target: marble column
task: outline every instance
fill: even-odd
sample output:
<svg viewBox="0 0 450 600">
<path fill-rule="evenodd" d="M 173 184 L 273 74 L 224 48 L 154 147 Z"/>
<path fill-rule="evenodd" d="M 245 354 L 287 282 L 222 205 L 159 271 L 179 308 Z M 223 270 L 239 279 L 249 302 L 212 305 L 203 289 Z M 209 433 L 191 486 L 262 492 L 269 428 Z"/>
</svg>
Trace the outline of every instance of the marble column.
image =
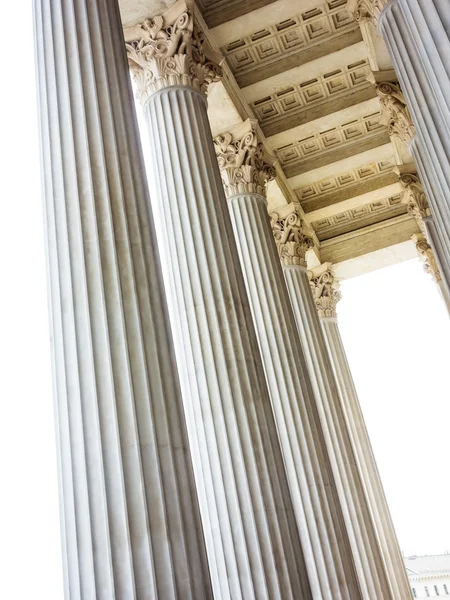
<svg viewBox="0 0 450 600">
<path fill-rule="evenodd" d="M 446 249 L 446 261 L 450 256 L 450 104 L 448 100 L 450 93 L 450 70 L 448 58 L 450 54 L 450 12 L 447 0 L 348 0 L 347 7 L 360 21 L 371 20 L 377 23 L 379 32 L 387 44 L 397 75 L 416 129 L 421 150 L 425 155 L 420 162 L 415 152 L 411 147 L 422 181 L 429 176 L 434 194 L 428 194 L 431 210 L 441 242 Z M 445 266 L 444 274 L 450 273 L 450 261 Z M 420 163 L 427 162 L 430 166 L 426 171 Z M 446 286 L 450 287 L 450 279 Z"/>
<path fill-rule="evenodd" d="M 149 132 L 156 199 L 158 206 L 162 263 L 191 447 L 215 598 L 251 600 L 311 598 L 298 531 L 295 524 L 283 461 L 243 279 L 207 116 L 207 86 L 220 75 L 219 57 L 208 49 L 191 5 L 179 0 L 164 14 L 125 31 L 129 61 Z"/>
<path fill-rule="evenodd" d="M 312 296 L 306 267 L 305 254 L 312 241 L 301 218 L 299 205 L 291 204 L 290 214 L 283 216 L 272 214 L 273 233 L 277 244 L 301 342 L 312 386 L 315 401 L 332 467 L 333 474 L 357 572 L 363 598 L 393 598 L 389 584 L 382 553 L 377 536 L 363 482 L 358 467 L 348 427 L 338 391 L 320 322 Z"/>
<path fill-rule="evenodd" d="M 290 300 L 270 225 L 265 194 L 266 182 L 276 176 L 270 157 L 264 156 L 262 144 L 258 142 L 255 128 L 256 122 L 248 120 L 231 131 L 216 137 L 214 141 L 249 299 L 284 458 L 295 514 L 305 556 L 313 597 L 322 599 L 363 598 L 359 592 L 353 567 L 351 550 L 344 526 L 342 513 L 313 392 L 309 378 Z"/>
<path fill-rule="evenodd" d="M 116 0 L 34 0 L 34 13 L 41 145 L 47 246 L 61 507 L 61 523 L 65 597 L 69 600 L 206 599 L 212 596 L 180 394 L 145 179 L 118 6 Z"/>
<path fill-rule="evenodd" d="M 395 531 L 379 474 L 356 390 L 340 334 L 337 317 L 336 306 L 341 297 L 330 263 L 326 263 L 309 273 L 310 283 L 315 304 L 317 309 L 338 388 L 342 409 L 344 413 L 356 459 L 379 542 L 391 592 L 387 597 L 399 600 L 411 598 L 411 591 Z"/>
<path fill-rule="evenodd" d="M 408 213 L 417 223 L 422 233 L 413 235 L 411 238 L 423 263 L 425 272 L 429 274 L 438 287 L 441 296 L 446 306 L 447 310 L 450 310 L 450 296 L 442 278 L 436 257 L 433 249 L 428 239 L 428 234 L 425 219 L 430 218 L 430 212 L 423 186 L 416 173 L 412 172 L 399 172 L 400 182 L 404 190 L 402 202 L 407 204 Z"/>
</svg>

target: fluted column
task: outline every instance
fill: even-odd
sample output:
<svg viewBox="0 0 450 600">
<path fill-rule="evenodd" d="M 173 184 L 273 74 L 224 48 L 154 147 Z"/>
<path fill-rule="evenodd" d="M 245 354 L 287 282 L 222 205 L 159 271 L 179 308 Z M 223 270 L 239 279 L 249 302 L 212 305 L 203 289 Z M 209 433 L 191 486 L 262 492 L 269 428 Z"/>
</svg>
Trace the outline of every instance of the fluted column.
<svg viewBox="0 0 450 600">
<path fill-rule="evenodd" d="M 400 182 L 404 190 L 402 202 L 407 205 L 408 213 L 417 223 L 420 229 L 421 233 L 415 234 L 411 238 L 423 263 L 425 272 L 430 275 L 437 286 L 444 302 L 448 310 L 450 309 L 450 296 L 443 281 L 433 249 L 429 242 L 425 220 L 426 218 L 430 217 L 430 211 L 423 187 L 416 173 L 404 172 L 400 174 Z"/>
<path fill-rule="evenodd" d="M 411 592 L 402 556 L 398 544 L 395 531 L 372 449 L 358 397 L 340 334 L 337 317 L 336 306 L 341 297 L 330 263 L 326 263 L 309 274 L 311 289 L 322 327 L 333 370 L 338 387 L 341 404 L 349 431 L 357 462 L 379 542 L 391 592 L 387 597 L 399 600 L 411 598 Z"/>
<path fill-rule="evenodd" d="M 446 247 L 444 273 L 449 289 L 450 257 L 450 104 L 448 100 L 450 93 L 450 69 L 448 59 L 450 52 L 450 12 L 447 0 L 348 0 L 347 7 L 360 21 L 371 20 L 378 24 L 378 29 L 388 48 L 416 129 L 421 150 L 426 156 L 419 160 L 414 145 L 411 149 L 422 181 L 429 177 L 433 194 L 427 194 L 432 214 L 442 243 Z M 424 161 L 430 163 L 427 170 L 423 165 Z"/>
<path fill-rule="evenodd" d="M 381 551 L 377 538 L 363 484 L 358 468 L 348 429 L 320 323 L 311 293 L 305 260 L 305 256 L 310 240 L 301 217 L 298 205 L 292 205 L 291 214 L 282 218 L 274 214 L 272 218 L 273 231 L 277 244 L 301 342 L 314 394 L 314 398 L 324 434 L 326 446 L 329 454 L 335 482 L 363 598 L 392 598 Z"/>
<path fill-rule="evenodd" d="M 193 600 L 211 598 L 211 591 L 179 389 L 150 211 L 117 2 L 113 0 L 35 0 L 34 7 L 42 158 L 51 309 L 54 389 L 56 398 L 57 434 L 63 544 L 64 584 L 66 600 L 136 600 L 188 598 Z"/>
<path fill-rule="evenodd" d="M 128 56 L 148 128 L 160 216 L 162 262 L 183 395 L 214 591 L 215 598 L 251 600 L 311 598 L 298 533 L 293 516 L 282 457 L 245 289 L 207 116 L 206 94 L 208 83 L 218 78 L 217 56 L 209 52 L 194 17 L 194 8 L 178 1 L 163 15 L 147 21 L 126 32 Z"/>
<path fill-rule="evenodd" d="M 253 122 L 249 120 L 232 131 L 218 136 L 214 140 L 249 299 L 285 462 L 298 527 L 300 531 L 313 597 L 326 599 L 361 598 L 354 573 L 350 546 L 346 534 L 330 463 L 294 317 L 270 225 L 265 194 L 266 182 L 276 176 L 269 157 L 264 156 L 262 144 L 258 142 Z"/>
</svg>

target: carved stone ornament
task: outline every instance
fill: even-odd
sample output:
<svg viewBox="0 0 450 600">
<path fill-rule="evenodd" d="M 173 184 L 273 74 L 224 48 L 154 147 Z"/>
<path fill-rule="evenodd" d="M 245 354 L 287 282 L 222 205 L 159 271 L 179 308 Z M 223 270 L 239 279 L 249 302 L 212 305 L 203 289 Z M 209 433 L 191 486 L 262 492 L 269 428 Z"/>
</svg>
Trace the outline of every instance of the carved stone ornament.
<svg viewBox="0 0 450 600">
<path fill-rule="evenodd" d="M 377 85 L 377 94 L 380 100 L 382 111 L 380 122 L 386 124 L 390 135 L 395 136 L 403 142 L 407 144 L 411 141 L 415 134 L 415 128 L 412 122 L 411 116 L 404 96 L 398 83 L 396 82 L 382 82 Z"/>
<path fill-rule="evenodd" d="M 314 246 L 313 238 L 308 235 L 305 223 L 301 218 L 300 206 L 297 202 L 290 205 L 292 213 L 287 216 L 281 217 L 276 213 L 271 213 L 271 224 L 275 241 L 277 246 L 281 262 L 283 266 L 299 266 L 306 267 L 306 252 Z"/>
<path fill-rule="evenodd" d="M 265 156 L 263 145 L 258 141 L 253 121 L 248 120 L 230 132 L 219 135 L 213 140 L 224 186 L 227 197 L 231 197 L 238 194 L 258 194 L 266 196 L 266 183 L 275 178 L 275 170 L 273 166 L 274 158 Z"/>
<path fill-rule="evenodd" d="M 441 282 L 441 277 L 437 263 L 434 254 L 433 250 L 423 234 L 416 234 L 412 236 L 412 240 L 415 244 L 417 251 L 421 257 L 423 264 L 424 271 L 431 276 L 433 280 L 437 283 Z"/>
<path fill-rule="evenodd" d="M 431 214 L 430 212 L 425 193 L 424 192 L 422 184 L 416 174 L 412 173 L 404 173 L 400 175 L 400 182 L 405 191 L 405 192 L 402 202 L 408 205 L 407 206 L 408 214 L 415 219 L 422 233 L 425 234 L 423 219 Z"/>
<path fill-rule="evenodd" d="M 319 317 L 323 318 L 327 317 L 336 318 L 337 316 L 336 308 L 337 304 L 342 297 L 342 295 L 338 288 L 338 286 L 332 271 L 332 267 L 330 263 L 326 263 L 313 271 L 308 271 L 308 275 L 310 282 L 311 289 Z"/>
<path fill-rule="evenodd" d="M 371 21 L 376 24 L 384 8 L 389 4 L 390 0 L 348 0 L 347 5 L 347 9 L 354 17 L 357 22 L 364 22 Z"/>
<path fill-rule="evenodd" d="M 138 98 L 142 104 L 154 93 L 169 86 L 188 86 L 206 95 L 210 83 L 220 79 L 222 71 L 219 65 L 222 60 L 221 55 L 210 49 L 202 32 L 195 22 L 192 4 L 181 0 L 162 15 L 149 19 L 133 27 L 124 30 L 129 65 L 135 82 Z"/>
</svg>

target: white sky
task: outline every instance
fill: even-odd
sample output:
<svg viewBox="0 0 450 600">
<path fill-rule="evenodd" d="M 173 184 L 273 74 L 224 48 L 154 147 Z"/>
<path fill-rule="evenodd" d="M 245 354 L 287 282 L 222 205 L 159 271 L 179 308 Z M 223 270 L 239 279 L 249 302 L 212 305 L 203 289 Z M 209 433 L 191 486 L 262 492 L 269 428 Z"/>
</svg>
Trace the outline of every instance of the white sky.
<svg viewBox="0 0 450 600">
<path fill-rule="evenodd" d="M 3 30 L 0 39 L 0 62 L 3 85 L 0 97 L 0 185 L 2 204 L 0 223 L 0 272 L 2 276 L 2 292 L 0 296 L 0 471 L 2 475 L 0 502 L 0 597 L 10 600 L 62 600 L 58 510 L 45 279 L 45 267 L 40 190 L 33 64 L 31 5 L 29 1 L 2 3 Z M 448 455 L 449 401 L 448 384 L 450 324 L 436 291 L 415 260 L 344 283 L 340 313 L 341 327 L 403 550 L 408 553 L 440 552 L 450 548 Z"/>
</svg>

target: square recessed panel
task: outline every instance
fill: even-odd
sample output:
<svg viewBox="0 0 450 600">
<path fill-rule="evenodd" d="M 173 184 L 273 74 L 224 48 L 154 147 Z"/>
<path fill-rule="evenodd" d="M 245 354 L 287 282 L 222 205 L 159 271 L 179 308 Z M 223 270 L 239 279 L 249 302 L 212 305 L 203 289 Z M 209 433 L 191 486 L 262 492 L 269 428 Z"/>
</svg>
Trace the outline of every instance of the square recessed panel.
<svg viewBox="0 0 450 600">
<path fill-rule="evenodd" d="M 355 175 L 351 172 L 350 172 L 338 176 L 337 179 L 340 186 L 343 187 L 356 183 L 356 179 Z"/>
<path fill-rule="evenodd" d="M 350 87 L 345 77 L 341 76 L 332 79 L 326 82 L 326 85 L 328 92 L 330 95 L 343 92 Z"/>
<path fill-rule="evenodd" d="M 301 152 L 304 156 L 309 156 L 318 152 L 320 152 L 321 149 L 319 143 L 317 139 L 312 138 L 305 141 L 299 143 L 299 147 Z"/>
<path fill-rule="evenodd" d="M 376 175 L 376 169 L 375 164 L 371 164 L 364 167 L 358 168 L 357 172 L 359 179 L 366 179 Z"/>
<path fill-rule="evenodd" d="M 276 152 L 282 162 L 285 163 L 294 160 L 299 157 L 298 150 L 291 145 L 290 146 L 278 149 Z"/>
<path fill-rule="evenodd" d="M 330 25 L 327 18 L 326 17 L 318 19 L 310 23 L 306 26 L 306 33 L 310 41 L 316 40 L 329 34 L 330 32 Z"/>
<path fill-rule="evenodd" d="M 377 130 L 378 130 L 384 127 L 382 124 L 380 124 L 381 113 L 376 113 L 374 114 L 369 116 L 364 119 L 365 126 L 367 131 L 370 132 Z"/>
<path fill-rule="evenodd" d="M 307 186 L 297 191 L 299 198 L 303 200 L 308 199 L 317 195 L 317 192 L 313 186 Z"/>
<path fill-rule="evenodd" d="M 363 129 L 361 123 L 357 122 L 344 126 L 343 133 L 346 140 L 350 140 L 358 138 L 363 136 L 364 134 Z"/>
<path fill-rule="evenodd" d="M 321 133 L 320 136 L 322 143 L 325 149 L 333 147 L 341 142 L 341 137 L 340 132 L 334 129 L 326 132 Z"/>
<path fill-rule="evenodd" d="M 335 178 L 331 178 L 326 180 L 319 182 L 318 187 L 320 192 L 322 193 L 326 193 L 337 189 L 337 184 Z"/>
<path fill-rule="evenodd" d="M 271 38 L 255 46 L 255 51 L 257 56 L 260 60 L 264 60 L 270 58 L 272 58 L 277 55 L 282 55 L 278 44 L 276 38 Z"/>
<path fill-rule="evenodd" d="M 305 45 L 305 38 L 301 28 L 297 28 L 287 32 L 283 33 L 280 37 L 281 42 L 284 49 L 287 50 L 297 47 L 301 47 Z"/>
</svg>

